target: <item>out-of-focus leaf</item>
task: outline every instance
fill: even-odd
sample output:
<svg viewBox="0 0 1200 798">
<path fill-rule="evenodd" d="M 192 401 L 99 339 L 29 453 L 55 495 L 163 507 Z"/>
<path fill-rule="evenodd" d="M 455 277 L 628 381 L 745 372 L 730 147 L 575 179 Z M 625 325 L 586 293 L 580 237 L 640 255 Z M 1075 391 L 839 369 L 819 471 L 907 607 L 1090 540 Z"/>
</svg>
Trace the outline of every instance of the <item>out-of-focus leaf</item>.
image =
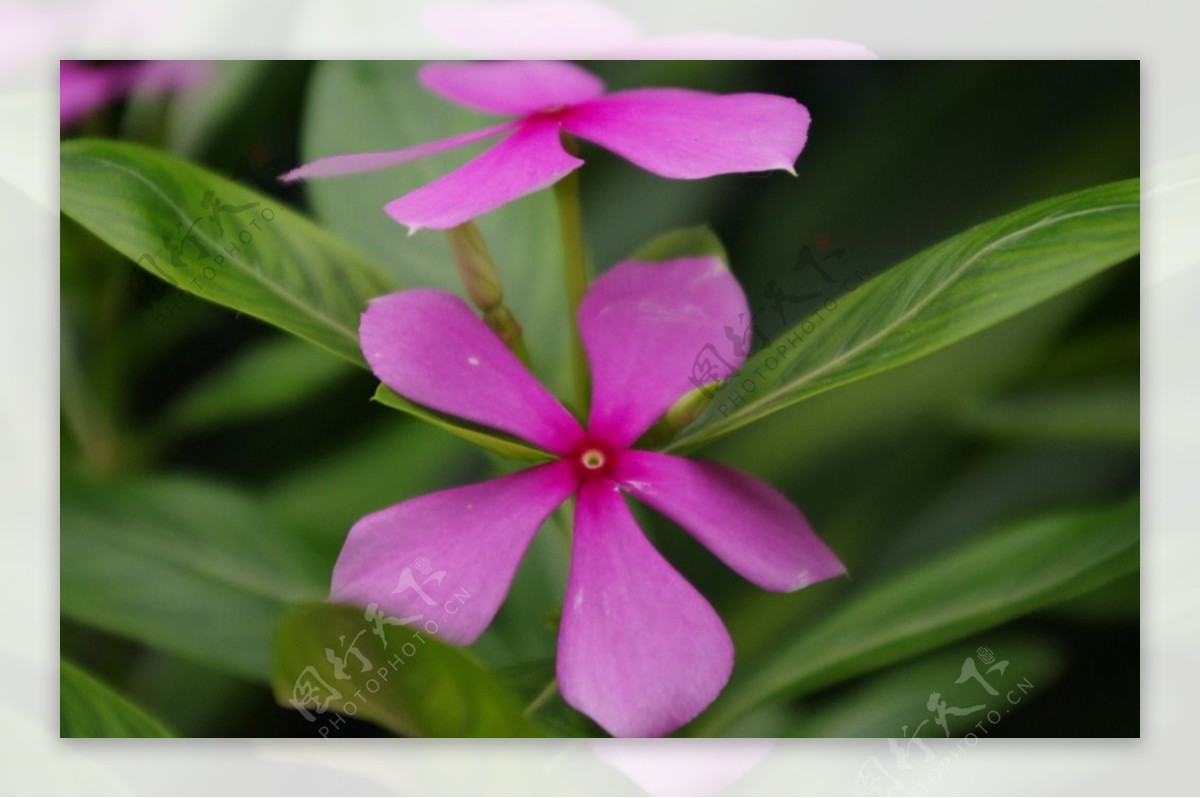
<svg viewBox="0 0 1200 798">
<path fill-rule="evenodd" d="M 876 586 L 862 590 L 820 622 L 789 640 L 783 640 L 747 673 L 740 675 L 698 725 L 698 734 L 718 733 L 741 715 L 771 698 L 801 695 L 916 654 L 1038 609 L 1082 594 L 1137 570 L 1139 559 L 1139 502 L 1132 500 L 1116 507 L 1056 514 L 1008 526 Z"/>
<path fill-rule="evenodd" d="M 988 726 L 988 712 L 997 712 L 1002 719 L 1050 687 L 1065 665 L 1057 646 L 1048 641 L 1008 633 L 965 641 L 890 668 L 828 700 L 800 706 L 800 720 L 779 732 L 780 736 L 813 737 L 892 737 L 903 746 L 903 738 L 961 736 L 981 722 Z M 925 750 L 913 745 L 910 750 L 917 763 L 921 761 Z M 939 702 L 960 712 L 937 713 Z"/>
<path fill-rule="evenodd" d="M 279 336 L 253 346 L 216 372 L 203 378 L 170 406 L 160 422 L 165 430 L 176 435 L 242 421 L 281 411 L 310 398 L 354 372 L 345 361 L 297 339 Z"/>
<path fill-rule="evenodd" d="M 169 737 L 173 736 L 161 723 L 114 690 L 65 660 L 60 662 L 60 738 L 118 738 Z"/>
<path fill-rule="evenodd" d="M 1141 573 L 1135 573 L 1126 576 L 1109 585 L 1048 608 L 1045 613 L 1054 617 L 1087 624 L 1106 624 L 1116 622 L 1137 623 L 1140 616 L 1141 604 Z"/>
<path fill-rule="evenodd" d="M 329 728 L 332 711 L 371 720 L 394 732 L 408 736 L 447 737 L 510 737 L 543 736 L 540 730 L 524 717 L 517 697 L 502 685 L 498 677 L 479 666 L 467 652 L 437 641 L 418 619 L 410 624 L 384 623 L 377 628 L 358 607 L 325 604 L 298 608 L 287 615 L 279 629 L 272 667 L 272 684 L 279 704 L 296 708 L 313 721 L 314 736 Z M 449 588 L 438 600 L 456 600 Z"/>
<path fill-rule="evenodd" d="M 288 604 L 319 599 L 327 593 L 328 563 L 310 553 L 236 489 L 199 479 L 161 476 L 107 480 L 64 474 L 61 501 L 60 579 L 62 612 L 68 617 L 244 677 L 265 681 L 269 668 L 271 634 Z"/>
<path fill-rule="evenodd" d="M 555 660 L 552 656 L 504 668 L 497 673 L 504 684 L 520 696 L 522 703 L 527 706 L 526 712 L 548 733 L 557 737 L 601 737 L 607 734 L 586 716 L 569 706 L 562 697 L 557 685 Z"/>
<path fill-rule="evenodd" d="M 1069 447 L 1022 446 L 980 451 L 968 459 L 955 458 L 944 475 L 928 488 L 919 508 L 897 515 L 887 529 L 882 521 L 877 522 L 882 534 L 863 564 L 855 573 L 858 578 L 872 580 L 903 571 L 965 542 L 987 534 L 995 526 L 1066 507 L 1096 506 L 1137 489 L 1137 453 Z"/>
<path fill-rule="evenodd" d="M 637 249 L 631 257 L 636 260 L 649 261 L 664 261 L 686 257 L 716 256 L 728 264 L 728 255 L 721 241 L 710 228 L 704 225 L 680 229 L 658 236 Z"/>
<path fill-rule="evenodd" d="M 345 61 L 321 63 L 314 72 L 301 141 L 305 160 L 338 154 L 396 149 L 457 135 L 495 124 L 496 120 L 447 101 L 424 88 L 417 79 L 418 61 Z M 496 264 L 508 305 L 522 327 L 533 370 L 552 390 L 564 395 L 570 386 L 569 335 L 558 221 L 552 193 L 547 190 L 519 199 L 476 220 Z M 430 229 L 411 236 L 382 210 L 389 201 L 442 176 L 494 141 L 484 143 L 377 172 L 312 180 L 305 187 L 316 217 L 329 228 L 371 254 L 403 284 L 435 287 L 462 293 L 458 278 L 444 235 Z"/>
<path fill-rule="evenodd" d="M 143 268 L 191 294 L 261 319 L 363 366 L 357 335 L 359 317 L 369 299 L 395 290 L 396 283 L 364 256 L 310 221 L 261 194 L 174 157 L 136 145 L 112 141 L 75 140 L 61 146 L 61 204 L 63 212 Z"/>
<path fill-rule="evenodd" d="M 910 362 L 1029 308 L 1136 254 L 1139 247 L 1138 181 L 1130 180 L 1101 186 L 1040 202 L 961 233 L 848 291 L 753 355 L 716 395 L 706 413 L 671 444 L 671 450 L 690 449 L 787 406 L 834 387 Z"/>
<path fill-rule="evenodd" d="M 981 404 L 966 413 L 964 422 L 968 429 L 990 437 L 1031 442 L 1070 442 L 1137 446 L 1140 440 L 1140 395 L 1136 379 L 1111 378 L 1078 383 L 1028 388 L 1008 393 Z"/>
<path fill-rule="evenodd" d="M 384 385 L 380 385 L 373 398 L 376 402 L 405 412 L 428 423 L 445 430 L 461 438 L 502 456 L 526 461 L 537 462 L 551 459 L 551 455 L 528 445 L 511 436 L 438 412 L 409 401 Z"/>
<path fill-rule="evenodd" d="M 347 446 L 297 470 L 280 477 L 268 485 L 262 496 L 266 508 L 286 525 L 314 541 L 332 560 L 353 523 L 364 515 L 425 493 L 452 487 L 474 478 L 485 457 L 475 447 L 448 437 L 437 428 L 398 417 L 393 423 L 373 428 L 365 439 L 349 442 Z"/>
<path fill-rule="evenodd" d="M 234 120 L 245 121 L 247 110 L 257 107 L 255 92 L 264 92 L 268 85 L 266 79 L 273 67 L 272 62 L 259 60 L 235 61 L 207 62 L 208 77 L 200 85 L 172 96 L 165 124 L 166 144 L 172 152 L 194 159 L 203 154 L 206 148 L 219 139 L 218 134 Z"/>
</svg>

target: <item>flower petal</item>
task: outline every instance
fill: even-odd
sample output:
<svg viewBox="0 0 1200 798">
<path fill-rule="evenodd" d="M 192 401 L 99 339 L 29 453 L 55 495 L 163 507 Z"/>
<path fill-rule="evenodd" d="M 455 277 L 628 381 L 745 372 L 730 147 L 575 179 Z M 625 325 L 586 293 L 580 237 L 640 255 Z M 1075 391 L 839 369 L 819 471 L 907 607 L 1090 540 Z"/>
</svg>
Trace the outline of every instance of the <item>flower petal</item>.
<svg viewBox="0 0 1200 798">
<path fill-rule="evenodd" d="M 727 334 L 742 337 L 749 322 L 749 310 L 743 289 L 718 257 L 701 257 L 654 263 L 627 260 L 611 269 L 593 284 L 579 307 L 580 330 L 591 367 L 593 387 L 590 432 L 619 447 L 629 445 L 686 392 L 703 385 L 694 372 L 702 363 L 719 370 L 715 377 L 722 380 L 744 360 L 745 354 L 730 346 Z"/>
<path fill-rule="evenodd" d="M 72 61 L 63 60 L 60 64 L 60 126 L 68 127 L 94 110 L 111 102 L 129 90 L 130 65 L 122 64 L 106 67 L 91 67 Z"/>
<path fill-rule="evenodd" d="M 663 559 L 638 528 L 616 485 L 609 480 L 589 480 L 581 487 L 576 508 L 573 552 L 558 645 L 557 673 L 561 694 L 568 704 L 591 717 L 613 736 L 661 736 L 690 721 L 711 703 L 725 685 L 732 670 L 733 646 L 727 631 L 709 603 Z"/>
<path fill-rule="evenodd" d="M 453 137 L 397 150 L 337 155 L 315 160 L 290 171 L 280 178 L 284 183 L 305 179 L 345 175 L 373 171 L 390 167 L 466 145 L 484 139 L 498 135 L 517 126 L 519 122 L 513 121 Z"/>
<path fill-rule="evenodd" d="M 558 106 L 575 104 L 600 96 L 605 87 L 598 77 L 571 63 L 559 61 L 491 61 L 456 63 L 448 62 L 428 64 L 419 71 L 419 79 L 428 89 L 456 103 L 482 111 L 501 114 L 526 115 Z"/>
<path fill-rule="evenodd" d="M 573 491 L 577 481 L 569 464 L 557 461 L 486 482 L 424 495 L 364 517 L 352 528 L 334 567 L 331 600 L 376 608 L 397 621 L 403 621 L 456 644 L 465 645 L 475 640 L 488 626 L 504 600 L 524 552 L 541 524 Z"/>
<path fill-rule="evenodd" d="M 631 450 L 621 453 L 614 478 L 639 499 L 679 524 L 740 575 L 766 589 L 786 593 L 846 573 L 843 565 L 825 543 L 818 538 L 798 508 L 768 484 L 742 472 L 718 465 L 652 452 Z"/>
<path fill-rule="evenodd" d="M 584 163 L 563 150 L 557 122 L 539 120 L 524 123 L 515 133 L 457 169 L 439 179 L 393 201 L 386 206 L 387 213 L 414 232 L 422 228 L 445 229 L 461 224 L 517 198 L 549 186 Z"/>
<path fill-rule="evenodd" d="M 563 116 L 563 128 L 569 132 L 609 149 L 652 173 L 668 178 L 691 179 L 723 174 L 780 169 L 794 173 L 793 166 L 805 144 L 810 121 L 808 109 L 789 97 L 752 93 L 723 95 L 680 89 L 639 89 L 614 93 L 577 106 Z"/>
<path fill-rule="evenodd" d="M 413 289 L 372 299 L 360 322 L 360 341 L 364 356 L 377 377 L 389 387 L 409 399 L 437 410 L 515 435 L 558 455 L 568 452 L 582 437 L 580 425 L 462 300 L 449 293 L 431 289 Z"/>
</svg>

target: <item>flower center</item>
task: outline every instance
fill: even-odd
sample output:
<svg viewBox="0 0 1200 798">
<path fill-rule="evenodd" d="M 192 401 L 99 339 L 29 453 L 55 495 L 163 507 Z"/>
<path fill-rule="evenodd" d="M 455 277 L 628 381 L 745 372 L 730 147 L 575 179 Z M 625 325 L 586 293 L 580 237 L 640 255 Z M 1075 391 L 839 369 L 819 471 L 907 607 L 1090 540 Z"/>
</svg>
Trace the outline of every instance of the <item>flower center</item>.
<svg viewBox="0 0 1200 798">
<path fill-rule="evenodd" d="M 593 471 L 601 469 L 606 462 L 606 457 L 604 452 L 595 448 L 591 448 L 584 451 L 580 456 L 580 461 L 583 467 L 588 470 Z"/>
<path fill-rule="evenodd" d="M 576 472 L 581 479 L 601 478 L 609 475 L 613 470 L 616 460 L 616 455 L 614 451 L 602 442 L 595 440 L 589 440 L 581 444 L 575 451 L 570 460 L 574 465 Z"/>
</svg>

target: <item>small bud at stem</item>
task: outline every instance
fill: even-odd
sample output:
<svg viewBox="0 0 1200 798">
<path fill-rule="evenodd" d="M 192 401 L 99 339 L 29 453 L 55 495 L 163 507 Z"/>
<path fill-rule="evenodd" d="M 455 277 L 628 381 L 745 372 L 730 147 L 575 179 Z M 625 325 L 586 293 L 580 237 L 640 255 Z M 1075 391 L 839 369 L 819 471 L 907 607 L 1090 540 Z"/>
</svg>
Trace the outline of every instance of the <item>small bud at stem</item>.
<svg viewBox="0 0 1200 798">
<path fill-rule="evenodd" d="M 502 288 L 494 265 L 481 234 L 472 221 L 445 231 L 464 288 L 472 303 L 482 311 L 486 312 L 500 306 L 503 299 Z"/>
<path fill-rule="evenodd" d="M 529 365 L 528 353 L 523 341 L 522 329 L 511 312 L 503 303 L 503 291 L 497 272 L 482 235 L 474 223 L 469 221 L 446 231 L 447 239 L 464 288 L 473 305 L 482 312 L 483 320 L 525 364 Z"/>
<path fill-rule="evenodd" d="M 483 313 L 483 319 L 494 332 L 500 337 L 507 347 L 517 355 L 520 360 L 528 366 L 529 362 L 528 353 L 523 341 L 522 329 L 511 312 L 503 304 Z"/>
<path fill-rule="evenodd" d="M 712 394 L 709 390 L 697 389 L 686 394 L 674 403 L 657 423 L 647 430 L 635 445 L 638 448 L 658 448 L 666 445 L 680 432 L 696 420 L 710 403 Z"/>
</svg>

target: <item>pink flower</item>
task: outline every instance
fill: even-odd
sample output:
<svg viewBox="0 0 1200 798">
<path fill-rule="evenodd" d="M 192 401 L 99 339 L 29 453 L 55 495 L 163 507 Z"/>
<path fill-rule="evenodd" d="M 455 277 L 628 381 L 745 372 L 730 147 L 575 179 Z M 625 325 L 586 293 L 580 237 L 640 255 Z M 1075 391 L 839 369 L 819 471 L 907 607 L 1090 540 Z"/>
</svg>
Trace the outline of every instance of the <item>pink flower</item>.
<svg viewBox="0 0 1200 798">
<path fill-rule="evenodd" d="M 558 642 L 557 677 L 563 699 L 615 736 L 654 736 L 668 733 L 697 716 L 725 686 L 733 665 L 732 641 L 715 611 L 663 558 L 640 531 L 623 496 L 628 494 L 675 521 L 738 573 L 766 590 L 791 591 L 844 573 L 843 566 L 792 503 L 768 485 L 735 469 L 630 447 L 679 398 L 693 388 L 690 377 L 697 353 L 748 312 L 745 294 L 720 259 L 705 256 L 660 263 L 626 261 L 596 280 L 579 308 L 579 325 L 593 376 L 592 405 L 586 431 L 458 297 L 435 290 L 406 290 L 373 300 L 361 319 L 360 340 L 367 362 L 382 382 L 414 402 L 529 441 L 554 457 L 550 462 L 490 481 L 417 497 L 363 518 L 352 528 L 333 572 L 332 600 L 377 606 L 402 620 L 423 616 L 445 640 L 462 645 L 473 642 L 491 622 L 507 592 L 523 554 L 539 527 L 560 504 L 575 495 L 573 550 Z M 411 587 L 412 564 L 445 571 L 445 590 L 469 594 L 469 600 L 444 604 Z"/>
<path fill-rule="evenodd" d="M 780 169 L 794 173 L 793 166 L 806 141 L 810 118 L 806 109 L 792 98 L 756 93 L 721 95 L 682 89 L 646 88 L 605 94 L 600 79 L 571 63 L 551 61 L 501 61 L 495 62 L 429 64 L 420 71 L 420 80 L 427 88 L 459 104 L 490 113 L 516 116 L 513 120 L 478 131 L 401 150 L 333 156 L 304 165 L 283 176 L 285 181 L 362 172 L 388 167 L 506 133 L 502 141 L 449 174 L 386 205 L 387 213 L 411 230 L 452 228 L 524 195 L 548 187 L 584 163 L 565 150 L 559 133 L 564 132 L 603 146 L 655 174 L 668 178 L 693 179 L 722 174 Z"/>
<path fill-rule="evenodd" d="M 193 87 L 203 81 L 208 76 L 208 68 L 204 63 L 189 61 L 158 61 L 120 62 L 103 66 L 91 66 L 75 61 L 62 61 L 60 65 L 60 128 L 68 127 L 94 111 L 134 91 L 161 93 Z"/>
</svg>

